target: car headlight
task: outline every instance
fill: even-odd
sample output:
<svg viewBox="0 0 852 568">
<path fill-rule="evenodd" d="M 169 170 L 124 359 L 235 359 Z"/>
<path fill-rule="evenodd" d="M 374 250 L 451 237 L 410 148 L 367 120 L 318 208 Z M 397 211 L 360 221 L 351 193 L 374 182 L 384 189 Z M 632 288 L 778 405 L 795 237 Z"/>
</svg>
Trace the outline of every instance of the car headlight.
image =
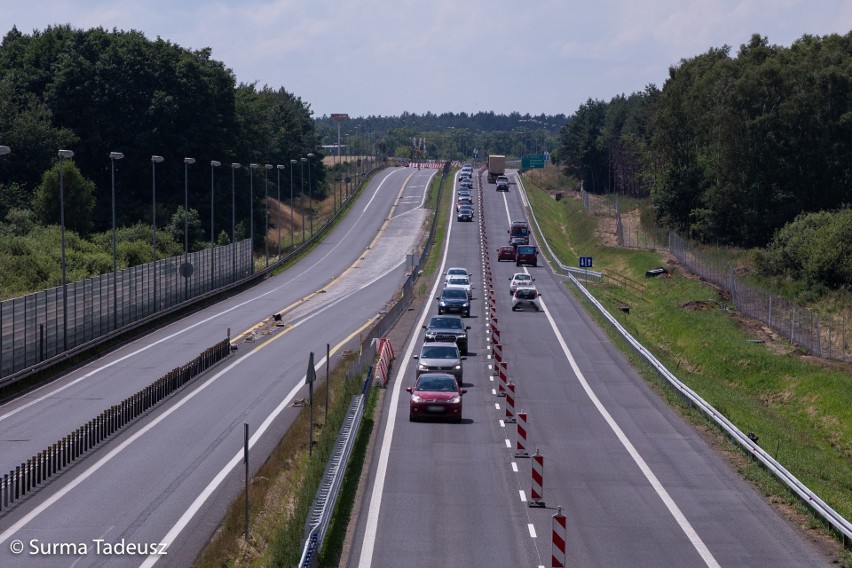
<svg viewBox="0 0 852 568">
<path fill-rule="evenodd" d="M 416 403 L 420 403 L 424 402 L 424 399 L 418 395 L 412 393 L 411 400 L 412 402 Z"/>
<path fill-rule="evenodd" d="M 439 303 L 439 304 L 441 307 L 445 307 L 446 306 L 446 302 L 442 300 Z"/>
<path fill-rule="evenodd" d="M 436 334 L 434 333 L 426 333 L 425 335 L 425 339 L 430 340 L 434 340 L 436 336 Z"/>
<path fill-rule="evenodd" d="M 418 366 L 418 370 L 427 370 L 428 368 L 428 366 L 427 365 L 423 363 L 419 363 Z"/>
<path fill-rule="evenodd" d="M 461 395 L 457 395 L 448 401 L 451 403 L 456 404 L 457 404 L 461 402 Z"/>
<path fill-rule="evenodd" d="M 460 364 L 458 364 L 454 366 L 455 371 L 456 370 L 460 370 L 462 369 L 462 365 Z"/>
</svg>

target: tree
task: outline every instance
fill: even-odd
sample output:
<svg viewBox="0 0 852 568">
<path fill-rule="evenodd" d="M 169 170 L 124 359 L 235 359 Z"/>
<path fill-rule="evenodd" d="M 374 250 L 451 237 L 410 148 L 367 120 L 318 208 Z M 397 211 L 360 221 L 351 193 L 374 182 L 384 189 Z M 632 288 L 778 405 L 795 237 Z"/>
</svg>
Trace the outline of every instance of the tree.
<svg viewBox="0 0 852 568">
<path fill-rule="evenodd" d="M 64 160 L 61 165 L 63 182 L 65 226 L 67 230 L 74 231 L 81 235 L 87 235 L 92 225 L 92 215 L 95 205 L 95 185 L 92 181 L 85 178 L 72 160 Z M 33 198 L 32 207 L 34 213 L 39 222 L 44 225 L 60 224 L 61 211 L 60 186 L 60 162 L 56 162 L 49 170 L 44 173 L 41 184 L 37 188 Z"/>
</svg>

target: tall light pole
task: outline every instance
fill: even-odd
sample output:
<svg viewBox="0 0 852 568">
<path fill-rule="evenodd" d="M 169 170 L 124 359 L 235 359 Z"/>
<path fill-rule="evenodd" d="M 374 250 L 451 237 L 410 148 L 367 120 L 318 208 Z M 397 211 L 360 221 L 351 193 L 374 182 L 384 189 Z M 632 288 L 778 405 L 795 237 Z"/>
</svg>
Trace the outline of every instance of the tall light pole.
<svg viewBox="0 0 852 568">
<path fill-rule="evenodd" d="M 184 217 L 185 240 L 184 247 L 185 261 L 181 271 L 184 278 L 184 300 L 188 300 L 188 294 L 189 278 L 192 272 L 191 271 L 189 262 L 188 237 L 188 166 L 195 163 L 195 158 L 186 157 L 184 158 L 185 170 L 185 194 Z"/>
<path fill-rule="evenodd" d="M 265 228 L 264 237 L 266 261 L 265 262 L 267 268 L 269 264 L 268 228 L 269 217 L 268 214 L 268 184 L 267 177 L 268 171 L 274 167 L 270 164 L 264 164 L 264 192 L 265 214 Z"/>
<path fill-rule="evenodd" d="M 290 162 L 291 165 L 290 170 L 290 221 L 291 227 L 290 231 L 291 235 L 291 248 L 295 247 L 294 246 L 294 202 L 293 179 L 293 174 L 294 166 L 299 162 L 295 159 L 291 159 Z"/>
<path fill-rule="evenodd" d="M 309 182 L 309 211 L 310 223 L 311 237 L 314 233 L 313 224 L 314 211 L 313 213 L 312 189 L 311 175 L 312 165 L 312 160 L 314 157 L 314 153 L 308 153 L 307 156 L 309 160 L 308 166 Z"/>
<path fill-rule="evenodd" d="M 156 221 L 156 164 L 164 161 L 164 157 L 157 155 L 151 155 L 152 169 L 152 255 L 153 277 L 153 311 L 156 312 L 158 308 L 157 299 L 157 249 L 156 232 L 157 228 Z"/>
<path fill-rule="evenodd" d="M 210 215 L 211 253 L 211 284 L 210 289 L 214 290 L 215 268 L 215 238 L 214 215 L 214 198 L 215 194 L 214 177 L 214 168 L 221 166 L 221 162 L 215 160 L 211 160 L 211 199 L 210 203 L 211 207 Z"/>
<path fill-rule="evenodd" d="M 253 172 L 259 165 L 255 163 L 249 163 L 250 171 L 250 233 L 251 265 L 252 271 L 251 269 L 252 274 L 254 270 L 253 251 L 253 231 L 254 227 L 253 222 Z"/>
<path fill-rule="evenodd" d="M 75 153 L 71 150 L 65 150 L 61 149 L 57 152 L 60 159 L 60 213 L 61 235 L 61 259 L 62 277 L 63 299 L 63 351 L 67 351 L 68 318 L 67 317 L 67 292 L 65 244 L 64 198 L 64 180 L 63 165 L 64 159 L 73 157 Z"/>
<path fill-rule="evenodd" d="M 301 186 L 300 203 L 302 203 L 304 191 L 304 166 L 307 161 L 307 158 L 301 156 L 300 160 L 301 162 L 300 166 L 301 172 Z M 305 216 L 304 207 L 302 207 L 302 242 L 304 245 L 305 239 Z"/>
<path fill-rule="evenodd" d="M 241 163 L 231 163 L 232 173 L 232 217 L 231 240 L 232 271 L 232 279 L 236 280 L 236 255 L 235 232 L 235 170 L 241 167 Z"/>
<path fill-rule="evenodd" d="M 280 214 L 280 206 L 281 200 L 280 189 L 280 173 L 286 166 L 279 164 L 276 166 L 277 172 L 277 197 L 279 205 L 279 212 Z M 281 257 L 282 240 L 281 237 L 281 218 L 279 213 L 278 225 L 278 235 L 279 239 L 278 254 L 279 260 Z"/>
<path fill-rule="evenodd" d="M 125 158 L 122 152 L 110 152 L 109 157 L 111 161 L 111 172 L 112 190 L 111 194 L 112 200 L 112 246 L 113 268 L 113 329 L 117 329 L 118 325 L 117 320 L 117 270 L 116 247 L 116 220 L 115 197 L 115 160 Z"/>
</svg>

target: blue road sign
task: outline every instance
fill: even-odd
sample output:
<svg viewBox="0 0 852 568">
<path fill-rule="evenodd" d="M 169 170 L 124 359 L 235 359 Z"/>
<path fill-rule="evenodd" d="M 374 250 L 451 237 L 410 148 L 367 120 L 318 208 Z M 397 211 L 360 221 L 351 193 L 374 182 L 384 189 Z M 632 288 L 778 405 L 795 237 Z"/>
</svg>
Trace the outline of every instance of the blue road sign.
<svg viewBox="0 0 852 568">
<path fill-rule="evenodd" d="M 593 266 L 592 257 L 590 256 L 583 256 L 579 257 L 579 267 L 582 268 L 590 268 Z"/>
</svg>

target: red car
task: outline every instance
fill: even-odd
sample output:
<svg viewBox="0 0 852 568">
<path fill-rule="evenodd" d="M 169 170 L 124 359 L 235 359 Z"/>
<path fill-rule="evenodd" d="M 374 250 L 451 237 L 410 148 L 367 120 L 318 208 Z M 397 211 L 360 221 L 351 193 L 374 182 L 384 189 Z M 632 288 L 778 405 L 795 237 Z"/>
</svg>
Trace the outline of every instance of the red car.
<svg viewBox="0 0 852 568">
<path fill-rule="evenodd" d="M 406 391 L 410 393 L 410 405 L 409 420 L 414 421 L 422 418 L 437 419 L 448 419 L 459 423 L 462 418 L 462 397 L 468 389 L 460 388 L 454 376 L 446 373 L 425 373 L 416 378 L 414 387 L 406 387 Z"/>
<path fill-rule="evenodd" d="M 515 261 L 515 247 L 511 245 L 507 245 L 500 247 L 497 251 L 497 261 Z"/>
<path fill-rule="evenodd" d="M 523 264 L 530 265 L 534 267 L 537 266 L 538 253 L 536 247 L 531 245 L 522 245 L 517 247 L 515 260 L 516 262 L 516 266 L 520 266 Z"/>
</svg>

